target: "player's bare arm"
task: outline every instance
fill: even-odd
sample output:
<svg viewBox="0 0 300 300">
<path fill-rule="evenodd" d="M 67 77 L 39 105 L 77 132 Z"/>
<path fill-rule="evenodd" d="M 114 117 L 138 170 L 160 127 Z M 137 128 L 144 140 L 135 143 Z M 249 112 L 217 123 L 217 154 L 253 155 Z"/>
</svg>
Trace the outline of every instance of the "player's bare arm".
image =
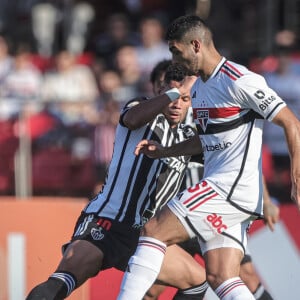
<svg viewBox="0 0 300 300">
<path fill-rule="evenodd" d="M 288 107 L 285 107 L 274 117 L 273 122 L 280 126 L 284 129 L 288 147 L 289 149 L 291 164 L 291 180 L 292 184 L 291 197 L 293 201 L 297 204 L 299 211 L 300 209 L 300 154 L 299 156 L 300 150 L 300 122 L 294 114 Z"/>
<path fill-rule="evenodd" d="M 169 147 L 164 147 L 160 144 L 155 141 L 151 140 L 143 140 L 138 143 L 135 150 L 135 155 L 144 154 L 152 158 L 158 158 L 175 156 L 188 155 L 194 155 L 202 153 L 202 147 L 201 142 L 198 136 L 196 135 L 185 141 L 180 143 L 175 144 Z"/>
<path fill-rule="evenodd" d="M 155 118 L 170 102 L 170 100 L 166 93 L 160 95 L 147 100 L 142 101 L 137 104 L 132 106 L 125 114 L 123 117 L 123 121 L 126 126 L 127 127 L 132 130 L 135 130 L 145 125 Z"/>
<path fill-rule="evenodd" d="M 133 105 L 126 113 L 123 118 L 123 122 L 129 129 L 134 130 L 139 128 L 145 125 L 155 118 L 158 114 L 162 112 L 165 107 L 170 104 L 170 101 L 174 101 L 180 97 L 183 97 L 189 94 L 190 89 L 197 77 L 193 76 L 188 76 L 181 82 L 173 82 L 173 86 L 166 85 L 161 92 L 161 94 L 150 99 L 144 101 L 140 101 L 137 105 Z M 175 89 L 171 97 L 175 97 L 172 99 L 170 99 L 170 94 L 168 94 L 168 91 Z M 177 97 L 175 96 L 177 92 Z"/>
<path fill-rule="evenodd" d="M 263 187 L 264 209 L 263 207 L 264 215 L 264 221 L 271 231 L 274 231 L 274 227 L 277 222 L 278 222 L 280 214 L 278 206 L 274 204 L 271 200 L 268 190 L 265 180 L 264 176 L 263 178 Z"/>
</svg>

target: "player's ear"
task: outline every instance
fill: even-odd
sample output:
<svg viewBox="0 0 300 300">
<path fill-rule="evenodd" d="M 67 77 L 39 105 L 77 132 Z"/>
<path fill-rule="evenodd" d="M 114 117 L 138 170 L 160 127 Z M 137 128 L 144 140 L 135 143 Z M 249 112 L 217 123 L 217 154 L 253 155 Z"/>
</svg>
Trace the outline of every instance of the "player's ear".
<svg viewBox="0 0 300 300">
<path fill-rule="evenodd" d="M 195 52 L 195 53 L 199 52 L 199 51 L 201 47 L 201 43 L 200 41 L 195 39 L 196 40 L 192 40 L 191 43 Z"/>
</svg>

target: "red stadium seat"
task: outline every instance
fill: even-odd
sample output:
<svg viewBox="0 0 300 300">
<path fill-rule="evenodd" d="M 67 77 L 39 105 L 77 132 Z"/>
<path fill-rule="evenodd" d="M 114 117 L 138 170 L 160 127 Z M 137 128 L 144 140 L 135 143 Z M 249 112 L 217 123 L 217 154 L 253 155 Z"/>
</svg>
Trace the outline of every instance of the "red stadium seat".
<svg viewBox="0 0 300 300">
<path fill-rule="evenodd" d="M 15 154 L 18 148 L 19 144 L 19 140 L 14 134 L 14 120 L 1 120 L 0 123 L 0 195 L 10 195 L 14 194 L 14 188 L 15 190 L 14 184 L 15 180 L 14 179 L 14 162 Z"/>
<path fill-rule="evenodd" d="M 71 177 L 71 156 L 70 152 L 64 149 L 58 148 L 51 148 L 47 149 L 43 149 L 34 153 L 32 159 L 32 180 L 33 190 L 34 194 L 51 195 L 66 195 L 68 192 L 69 181 Z"/>
</svg>

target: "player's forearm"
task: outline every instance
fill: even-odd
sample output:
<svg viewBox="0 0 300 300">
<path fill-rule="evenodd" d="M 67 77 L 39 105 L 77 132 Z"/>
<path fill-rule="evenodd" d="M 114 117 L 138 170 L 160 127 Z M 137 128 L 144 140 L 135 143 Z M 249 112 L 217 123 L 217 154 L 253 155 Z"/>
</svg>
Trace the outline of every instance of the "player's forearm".
<svg viewBox="0 0 300 300">
<path fill-rule="evenodd" d="M 299 155 L 300 151 L 300 124 L 294 124 L 293 126 L 295 127 L 286 134 L 286 137 L 290 154 L 291 162 L 291 171 L 292 193 L 292 200 L 294 200 L 297 205 L 299 210 L 300 210 L 300 159 Z"/>
<path fill-rule="evenodd" d="M 163 94 L 158 96 L 142 102 L 139 104 L 133 107 L 128 111 L 124 117 L 124 122 L 127 126 L 128 127 L 133 130 L 141 127 L 145 125 L 154 119 L 170 102 L 170 100 L 167 95 Z"/>
<path fill-rule="evenodd" d="M 174 156 L 189 156 L 196 155 L 202 153 L 202 145 L 200 140 L 198 136 L 196 135 L 191 138 L 183 142 L 175 144 L 169 147 L 165 147 L 164 150 L 164 155 L 165 157 Z"/>
<path fill-rule="evenodd" d="M 300 211 L 300 155 L 299 157 L 300 149 L 300 122 L 295 116 L 289 108 L 285 107 L 277 114 L 273 121 L 284 128 L 287 143 L 291 160 L 291 173 L 292 191 L 291 198 L 295 201 Z"/>
<path fill-rule="evenodd" d="M 268 203 L 267 204 L 271 202 L 269 191 L 266 183 L 265 177 L 263 175 L 263 195 L 264 203 Z"/>
</svg>

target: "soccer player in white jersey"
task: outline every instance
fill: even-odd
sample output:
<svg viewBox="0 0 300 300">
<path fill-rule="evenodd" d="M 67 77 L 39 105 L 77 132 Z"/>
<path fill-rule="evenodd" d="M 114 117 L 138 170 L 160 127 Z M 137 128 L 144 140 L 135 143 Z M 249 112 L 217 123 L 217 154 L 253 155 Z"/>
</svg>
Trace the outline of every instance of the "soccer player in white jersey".
<svg viewBox="0 0 300 300">
<path fill-rule="evenodd" d="M 256 300 L 273 300 L 272 297 L 262 284 L 253 264 L 249 249 L 246 249 L 246 252 L 241 262 L 240 272 L 240 276 L 254 296 Z M 180 191 L 199 182 L 203 176 L 203 160 L 202 155 L 193 156 L 188 165 L 186 171 L 184 180 L 180 189 Z M 271 231 L 274 231 L 274 225 L 279 219 L 279 208 L 272 202 L 265 181 L 264 184 L 264 221 Z M 172 63 L 168 59 L 159 63 L 152 71 L 150 80 L 154 88 L 154 93 L 159 94 L 163 81 L 166 68 L 165 65 Z M 197 237 L 183 242 L 178 245 L 194 257 L 197 254 L 202 256 Z M 146 300 L 156 300 L 165 289 L 166 285 L 162 284 L 154 284 L 147 292 L 143 299 Z M 184 123 L 194 127 L 195 125 L 192 118 L 192 113 L 190 108 Z M 184 292 L 186 299 L 199 299 L 199 295 L 192 295 L 191 288 Z"/>
<path fill-rule="evenodd" d="M 160 95 L 149 99 L 140 98 L 128 102 L 121 113 L 120 122 L 117 128 L 113 155 L 103 189 L 83 210 L 75 226 L 71 242 L 64 247 L 64 255 L 55 272 L 44 282 L 35 287 L 28 295 L 27 300 L 58 300 L 66 298 L 76 288 L 83 284 L 87 279 L 96 275 L 99 271 L 114 267 L 125 271 L 128 261 L 136 248 L 141 227 L 152 215 L 157 207 L 164 204 L 173 196 L 177 194 L 182 181 L 189 156 L 181 156 L 158 160 L 149 158 L 143 155 L 138 157 L 134 155 L 135 145 L 143 138 L 150 138 L 168 146 L 190 138 L 195 133 L 192 128 L 180 123 L 184 120 L 190 105 L 190 89 L 196 78 L 192 76 L 182 84 L 186 74 L 186 69 L 181 66 L 172 65 L 166 72 L 166 79 L 167 85 Z M 202 300 L 208 286 L 206 282 L 205 271 L 191 256 L 175 244 L 166 251 L 166 263 L 157 279 L 180 289 L 174 299 L 186 299 L 191 294 Z"/>
<path fill-rule="evenodd" d="M 144 227 L 135 254 L 131 257 L 127 270 L 124 275 L 118 300 L 140 300 L 152 284 L 160 270 L 166 247 L 184 240 L 197 236 L 202 250 L 206 265 L 207 281 L 221 300 L 250 300 L 254 297 L 239 276 L 240 262 L 243 257 L 247 242 L 247 229 L 253 220 L 263 217 L 263 188 L 261 162 L 262 131 L 264 119 L 275 123 L 284 128 L 291 159 L 292 198 L 300 209 L 300 122 L 277 94 L 268 87 L 263 77 L 250 71 L 245 67 L 230 61 L 220 55 L 214 45 L 211 31 L 198 16 L 184 16 L 177 19 L 169 26 L 166 36 L 174 61 L 182 63 L 199 76 L 191 91 L 193 112 L 199 136 L 194 137 L 187 141 L 168 147 L 162 147 L 154 141 L 144 140 L 137 145 L 136 154 L 146 154 L 151 158 L 178 155 L 191 155 L 204 152 L 204 177 L 199 183 L 183 192 L 162 208 Z M 151 256 L 151 263 L 147 258 Z"/>
</svg>

